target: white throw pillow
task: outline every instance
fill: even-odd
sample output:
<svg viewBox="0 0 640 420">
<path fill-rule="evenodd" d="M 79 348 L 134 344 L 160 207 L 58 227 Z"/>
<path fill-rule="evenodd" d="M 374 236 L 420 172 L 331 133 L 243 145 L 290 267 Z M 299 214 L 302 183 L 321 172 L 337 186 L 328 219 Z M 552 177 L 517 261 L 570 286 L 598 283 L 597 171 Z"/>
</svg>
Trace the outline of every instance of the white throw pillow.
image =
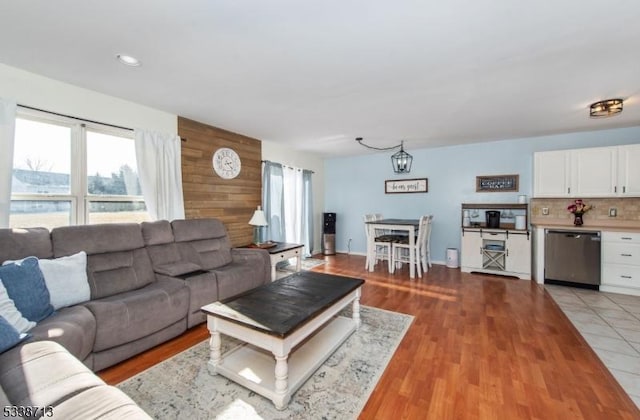
<svg viewBox="0 0 640 420">
<path fill-rule="evenodd" d="M 36 325 L 36 323 L 25 319 L 16 307 L 13 301 L 9 296 L 6 289 L 0 280 L 0 315 L 20 333 L 24 333 L 28 331 Z"/>
<path fill-rule="evenodd" d="M 82 251 L 74 255 L 52 259 L 38 259 L 38 265 L 43 274 L 46 286 L 50 295 L 50 302 L 55 310 L 90 300 L 90 289 L 86 272 L 87 258 L 86 252 Z M 3 261 L 3 265 L 23 260 L 13 261 Z"/>
<path fill-rule="evenodd" d="M 53 259 L 38 259 L 39 266 L 44 275 L 45 283 L 49 291 L 51 303 L 55 310 L 90 300 L 90 289 L 86 272 L 87 260 L 86 252 L 82 251 L 78 253 L 70 256 Z"/>
</svg>

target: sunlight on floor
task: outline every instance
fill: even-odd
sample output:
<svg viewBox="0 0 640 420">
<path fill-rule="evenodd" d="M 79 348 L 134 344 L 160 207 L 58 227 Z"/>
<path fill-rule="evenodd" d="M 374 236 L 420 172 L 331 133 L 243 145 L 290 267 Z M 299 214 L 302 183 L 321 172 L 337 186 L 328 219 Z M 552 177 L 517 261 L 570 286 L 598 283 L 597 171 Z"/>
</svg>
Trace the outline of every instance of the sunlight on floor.
<svg viewBox="0 0 640 420">
<path fill-rule="evenodd" d="M 240 399 L 236 399 L 223 411 L 215 417 L 215 419 L 226 420 L 236 420 L 240 419 L 247 420 L 264 420 L 264 418 L 260 416 L 250 404 Z"/>
<path fill-rule="evenodd" d="M 367 278 L 366 283 L 390 289 L 407 292 L 423 296 L 449 301 L 458 301 L 458 293 L 451 289 L 447 289 L 436 286 L 427 286 L 423 289 L 418 289 L 413 286 L 408 286 L 389 283 L 385 281 L 379 281 L 368 279 Z"/>
</svg>

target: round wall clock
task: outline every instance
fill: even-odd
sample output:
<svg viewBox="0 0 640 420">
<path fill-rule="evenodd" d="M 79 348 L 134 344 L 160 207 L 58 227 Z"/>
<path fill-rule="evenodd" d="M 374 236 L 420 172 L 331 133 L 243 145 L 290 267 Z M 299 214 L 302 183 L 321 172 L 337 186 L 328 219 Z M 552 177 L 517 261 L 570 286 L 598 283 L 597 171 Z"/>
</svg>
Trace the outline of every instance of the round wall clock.
<svg viewBox="0 0 640 420">
<path fill-rule="evenodd" d="M 241 168 L 241 161 L 239 155 L 233 150 L 229 148 L 219 148 L 214 154 L 212 160 L 212 164 L 215 171 L 219 176 L 225 179 L 233 179 L 239 175 Z"/>
</svg>

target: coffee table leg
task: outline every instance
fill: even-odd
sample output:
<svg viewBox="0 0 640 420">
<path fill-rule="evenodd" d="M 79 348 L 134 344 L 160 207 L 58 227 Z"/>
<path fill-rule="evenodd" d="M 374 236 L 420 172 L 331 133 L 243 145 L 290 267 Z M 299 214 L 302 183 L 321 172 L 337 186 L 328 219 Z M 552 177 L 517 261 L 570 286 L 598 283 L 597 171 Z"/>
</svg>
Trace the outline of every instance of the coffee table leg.
<svg viewBox="0 0 640 420">
<path fill-rule="evenodd" d="M 275 369 L 275 392 L 276 394 L 273 401 L 277 410 L 282 410 L 285 408 L 289 401 L 290 396 L 287 395 L 288 391 L 288 362 L 287 364 L 288 355 L 280 356 L 274 354 L 276 362 Z"/>
<path fill-rule="evenodd" d="M 354 300 L 352 306 L 352 317 L 356 325 L 357 329 L 361 324 L 360 312 L 359 293 L 358 294 Z"/>
<path fill-rule="evenodd" d="M 211 336 L 209 344 L 210 344 L 210 365 L 208 365 L 213 367 L 213 369 L 209 369 L 210 373 L 217 374 L 216 370 L 215 368 L 220 365 L 222 361 L 221 346 L 221 339 L 219 331 L 211 331 Z"/>
</svg>

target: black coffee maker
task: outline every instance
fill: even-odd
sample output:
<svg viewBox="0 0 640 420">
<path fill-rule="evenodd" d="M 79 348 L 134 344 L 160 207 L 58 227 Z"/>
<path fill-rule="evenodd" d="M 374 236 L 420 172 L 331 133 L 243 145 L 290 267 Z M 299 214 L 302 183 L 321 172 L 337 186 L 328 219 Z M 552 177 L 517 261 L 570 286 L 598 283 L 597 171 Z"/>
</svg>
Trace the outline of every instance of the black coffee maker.
<svg viewBox="0 0 640 420">
<path fill-rule="evenodd" d="M 487 211 L 485 212 L 486 218 L 486 227 L 489 228 L 499 228 L 500 226 L 500 211 Z"/>
</svg>

